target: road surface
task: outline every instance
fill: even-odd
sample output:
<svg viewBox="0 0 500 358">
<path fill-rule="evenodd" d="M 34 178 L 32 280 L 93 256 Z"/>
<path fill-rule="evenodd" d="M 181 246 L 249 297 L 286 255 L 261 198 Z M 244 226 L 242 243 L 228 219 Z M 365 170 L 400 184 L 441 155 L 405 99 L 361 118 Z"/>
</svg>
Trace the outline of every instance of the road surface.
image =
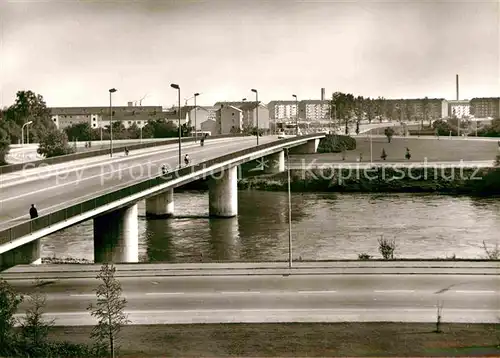
<svg viewBox="0 0 500 358">
<path fill-rule="evenodd" d="M 37 153 L 38 143 L 31 143 L 33 144 L 17 145 L 11 145 L 9 152 L 6 157 L 6 161 L 10 164 L 24 163 L 44 159 L 44 156 Z M 121 148 L 128 144 L 136 144 L 140 143 L 140 139 L 133 139 L 131 140 L 113 140 L 113 144 L 114 148 Z M 109 148 L 109 139 L 104 141 L 92 141 L 92 149 L 96 150 Z M 167 138 L 158 138 L 152 139 L 148 138 L 141 141 L 144 143 L 164 140 Z M 78 141 L 80 142 L 76 142 L 77 148 L 84 148 L 86 142 Z M 69 145 L 73 145 L 72 141 Z"/>
<path fill-rule="evenodd" d="M 178 164 L 178 149 L 176 145 L 171 145 L 167 149 L 139 154 L 133 150 L 127 158 L 123 155 L 108 159 L 104 162 L 86 164 L 76 169 L 72 168 L 68 171 L 67 167 L 55 166 L 33 169 L 29 177 L 19 177 L 19 172 L 0 176 L 0 230 L 25 221 L 29 220 L 28 211 L 32 203 L 36 204 L 40 215 L 69 206 L 79 201 L 110 191 L 129 186 L 134 183 L 157 176 L 163 163 L 174 169 Z M 183 145 L 182 156 L 189 154 L 194 164 L 218 157 L 233 152 L 252 147 L 256 145 L 256 137 L 252 136 L 208 141 L 201 148 L 199 144 Z M 277 136 L 261 137 L 259 144 L 277 141 Z"/>
<path fill-rule="evenodd" d="M 144 269 L 139 277 L 120 277 L 124 296 L 128 301 L 126 310 L 133 324 L 205 323 L 252 322 L 328 322 L 351 321 L 381 321 L 436 322 L 436 303 L 443 303 L 442 322 L 497 322 L 500 313 L 499 308 L 500 287 L 498 275 L 484 275 L 450 274 L 450 268 L 440 268 L 441 274 L 432 269 L 425 269 L 419 274 L 390 274 L 399 270 L 394 268 L 384 268 L 381 274 L 374 275 L 371 268 L 363 268 L 356 274 L 349 274 L 349 268 L 339 269 L 337 274 L 324 274 L 324 267 L 308 274 L 298 267 L 291 275 L 271 274 L 276 269 L 269 269 L 270 274 L 260 275 L 234 274 L 231 269 L 220 269 L 218 275 L 210 276 L 193 275 L 189 276 L 155 276 L 156 267 L 162 265 L 149 265 L 150 269 Z M 45 279 L 37 289 L 47 297 L 46 313 L 48 318 L 55 318 L 57 325 L 87 325 L 95 323 L 85 308 L 96 301 L 94 290 L 99 282 L 88 273 L 86 277 Z M 16 278 L 8 273 L 3 275 L 19 292 L 24 294 L 34 291 L 33 280 Z M 20 315 L 30 304 L 26 299 L 20 307 Z M 135 270 L 129 264 L 129 274 Z M 82 274 L 77 271 L 72 274 L 78 277 Z M 64 264 L 58 270 L 65 271 Z"/>
</svg>

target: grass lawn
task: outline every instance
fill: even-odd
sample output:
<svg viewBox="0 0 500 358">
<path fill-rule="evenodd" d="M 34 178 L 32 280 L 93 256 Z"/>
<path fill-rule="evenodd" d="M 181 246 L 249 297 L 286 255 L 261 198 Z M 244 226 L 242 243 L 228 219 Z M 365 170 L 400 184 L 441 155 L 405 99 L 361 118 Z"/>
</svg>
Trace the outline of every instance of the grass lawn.
<svg viewBox="0 0 500 358">
<path fill-rule="evenodd" d="M 426 157 L 428 161 L 457 161 L 462 160 L 469 161 L 494 160 L 496 155 L 500 153 L 498 149 L 498 145 L 496 141 L 488 141 L 436 139 L 420 139 L 416 137 L 404 138 L 393 138 L 389 144 L 386 137 L 372 137 L 373 149 L 373 160 L 377 162 L 383 162 L 380 156 L 384 148 L 387 155 L 386 161 L 396 162 L 397 161 L 407 161 L 404 156 L 408 147 L 412 156 L 410 161 L 422 162 Z M 356 138 L 357 144 L 356 150 L 346 152 L 346 161 L 353 162 L 359 157 L 359 153 L 363 152 L 363 162 L 370 161 L 370 142 L 369 138 Z M 342 153 L 323 153 L 325 154 L 303 155 L 294 155 L 293 159 L 304 158 L 317 159 L 322 162 L 342 162 Z"/>
<path fill-rule="evenodd" d="M 433 333 L 434 324 L 374 323 L 298 324 L 220 324 L 128 326 L 122 330 L 120 357 L 198 356 L 427 356 L 500 356 L 500 349 L 494 346 L 499 343 L 500 328 L 493 324 L 442 324 L 442 333 Z M 63 340 L 79 343 L 89 342 L 89 338 L 91 327 L 52 327 L 50 337 L 55 340 Z"/>
</svg>

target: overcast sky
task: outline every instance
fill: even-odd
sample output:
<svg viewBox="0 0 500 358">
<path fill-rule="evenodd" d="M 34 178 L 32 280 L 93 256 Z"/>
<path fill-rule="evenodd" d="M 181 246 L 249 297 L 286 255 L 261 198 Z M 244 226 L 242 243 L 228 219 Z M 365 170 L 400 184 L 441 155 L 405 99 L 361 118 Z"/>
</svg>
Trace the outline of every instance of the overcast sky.
<svg viewBox="0 0 500 358">
<path fill-rule="evenodd" d="M 108 105 L 108 88 L 117 87 L 113 102 L 120 106 L 148 95 L 142 104 L 169 106 L 177 102 L 177 93 L 169 83 L 180 83 L 182 103 L 195 92 L 201 92 L 197 104 L 210 105 L 220 100 L 254 99 L 251 88 L 259 89 L 259 101 L 291 100 L 294 93 L 301 99 L 319 99 L 322 86 L 329 97 L 333 91 L 350 92 L 359 95 L 392 98 L 440 97 L 455 99 L 455 74 L 460 74 L 461 98 L 500 96 L 500 8 L 498 0 L 479 1 L 405 0 L 395 1 L 271 0 L 168 0 L 106 1 L 48 0 L 42 1 L 0 0 L 0 107 L 12 104 L 17 90 L 32 90 L 43 95 L 49 106 L 91 106 Z"/>
</svg>

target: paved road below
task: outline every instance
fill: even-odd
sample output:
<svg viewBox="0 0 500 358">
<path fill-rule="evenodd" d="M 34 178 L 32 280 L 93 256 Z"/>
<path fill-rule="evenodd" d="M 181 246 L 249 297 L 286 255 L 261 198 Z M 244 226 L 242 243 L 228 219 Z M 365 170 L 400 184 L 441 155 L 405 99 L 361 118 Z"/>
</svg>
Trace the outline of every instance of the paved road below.
<svg viewBox="0 0 500 358">
<path fill-rule="evenodd" d="M 145 273 L 140 277 L 120 278 L 130 320 L 135 324 L 174 323 L 270 322 L 327 322 L 350 321 L 386 321 L 435 322 L 437 301 L 443 303 L 443 322 L 497 322 L 500 292 L 498 276 L 454 275 L 422 275 L 418 274 L 404 275 L 307 275 L 227 276 L 161 277 Z M 96 300 L 93 290 L 99 282 L 93 278 L 47 280 L 36 289 L 47 295 L 46 317 L 55 318 L 58 325 L 86 325 L 95 323 L 85 308 Z M 28 293 L 34 289 L 32 280 L 11 279 L 7 281 L 22 293 Z M 26 301 L 22 304 L 20 314 L 30 305 Z"/>
<path fill-rule="evenodd" d="M 133 183 L 139 182 L 159 174 L 161 166 L 165 164 L 172 168 L 178 166 L 178 155 L 177 148 L 172 147 L 161 152 L 135 158 L 131 156 L 127 161 L 121 161 L 117 164 L 109 163 L 102 165 L 86 167 L 61 174 L 57 171 L 47 171 L 45 176 L 29 182 L 21 182 L 17 185 L 10 185 L 7 190 L 0 191 L 0 230 L 19 223 L 29 220 L 28 211 L 31 203 L 36 203 L 40 216 L 100 194 L 129 186 Z M 231 138 L 224 142 L 214 143 L 207 142 L 205 146 L 185 147 L 182 153 L 190 155 L 193 164 L 218 157 L 222 155 L 255 146 L 256 138 L 251 137 Z M 262 137 L 260 143 L 261 144 L 277 141 L 277 137 Z"/>
</svg>

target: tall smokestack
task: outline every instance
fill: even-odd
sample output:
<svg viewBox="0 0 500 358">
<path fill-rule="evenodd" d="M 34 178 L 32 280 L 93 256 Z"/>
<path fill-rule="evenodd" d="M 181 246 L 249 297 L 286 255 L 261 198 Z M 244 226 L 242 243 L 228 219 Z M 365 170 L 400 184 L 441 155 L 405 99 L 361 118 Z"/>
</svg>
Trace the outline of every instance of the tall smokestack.
<svg viewBox="0 0 500 358">
<path fill-rule="evenodd" d="M 459 76 L 460 75 L 456 74 L 456 99 L 458 102 L 459 98 Z"/>
<path fill-rule="evenodd" d="M 325 92 L 325 88 L 321 88 L 321 101 L 324 101 Z"/>
</svg>

